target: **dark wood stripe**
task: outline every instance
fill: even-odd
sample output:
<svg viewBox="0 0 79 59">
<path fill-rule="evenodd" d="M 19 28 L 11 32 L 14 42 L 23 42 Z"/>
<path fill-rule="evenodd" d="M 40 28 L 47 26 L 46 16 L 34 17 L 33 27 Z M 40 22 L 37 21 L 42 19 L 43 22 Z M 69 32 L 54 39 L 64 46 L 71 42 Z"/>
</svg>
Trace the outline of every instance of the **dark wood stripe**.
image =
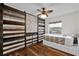
<svg viewBox="0 0 79 59">
<path fill-rule="evenodd" d="M 31 33 L 29 33 L 25 35 L 28 36 L 26 37 L 34 35 Z"/>
<path fill-rule="evenodd" d="M 39 20 L 41 21 L 45 21 L 45 19 L 42 19 L 38 17 Z"/>
<path fill-rule="evenodd" d="M 44 34 L 46 30 L 45 31 L 45 26 L 44 29 Z M 45 20 L 44 22 L 44 27 L 45 25 Z"/>
<path fill-rule="evenodd" d="M 3 13 L 4 15 L 13 17 L 20 18 L 23 20 L 25 18 L 17 15 L 15 15 L 11 14 Z"/>
<path fill-rule="evenodd" d="M 3 29 L 3 31 L 24 31 L 24 29 Z"/>
<path fill-rule="evenodd" d="M 45 25 L 37 25 L 40 27 L 45 27 Z"/>
<path fill-rule="evenodd" d="M 13 35 L 24 34 L 24 32 L 20 32 L 16 33 L 4 33 L 3 36 Z"/>
<path fill-rule="evenodd" d="M 20 41 L 8 44 L 2 46 L 4 47 L 13 45 L 24 42 L 24 40 L 22 41 Z"/>
<path fill-rule="evenodd" d="M 7 51 L 12 49 L 25 45 L 23 44 L 15 46 L 14 47 L 3 50 L 3 51 Z"/>
<path fill-rule="evenodd" d="M 3 20 L 3 24 L 7 24 L 14 25 L 23 25 L 25 24 L 21 22 L 11 21 L 7 20 Z"/>
<path fill-rule="evenodd" d="M 36 37 L 34 37 L 33 40 L 38 38 Z"/>
<path fill-rule="evenodd" d="M 30 39 L 25 40 L 27 41 L 34 40 L 32 38 Z"/>
<path fill-rule="evenodd" d="M 3 31 L 24 31 L 24 29 L 3 29 Z"/>
<path fill-rule="evenodd" d="M 37 35 L 37 32 L 34 32 L 30 33 L 26 33 L 26 36 L 30 36 Z"/>
<path fill-rule="evenodd" d="M 4 55 L 3 54 L 3 5 L 4 4 L 0 3 L 0 56 Z"/>
<path fill-rule="evenodd" d="M 27 17 L 26 12 L 24 12 L 25 14 L 25 19 L 24 17 L 25 21 L 25 31 L 24 29 L 25 33 L 24 32 L 25 35 L 25 48 L 26 46 L 26 15 Z"/>
<path fill-rule="evenodd" d="M 52 24 L 57 23 L 61 23 L 63 21 L 57 21 L 56 22 L 52 22 L 48 23 L 51 24 L 54 23 Z"/>
<path fill-rule="evenodd" d="M 37 34 L 37 32 L 27 32 L 29 33 L 25 33 L 28 34 Z"/>
<path fill-rule="evenodd" d="M 39 35 L 38 36 L 39 30 L 39 25 L 38 27 L 39 23 L 39 17 L 37 17 L 37 33 L 38 31 L 37 36 L 37 44 L 39 40 L 38 38 L 40 37 L 38 37 Z"/>
<path fill-rule="evenodd" d="M 17 36 L 17 37 L 5 38 L 3 38 L 3 42 L 8 42 L 16 40 L 23 39 L 25 37 L 23 36 Z"/>
</svg>

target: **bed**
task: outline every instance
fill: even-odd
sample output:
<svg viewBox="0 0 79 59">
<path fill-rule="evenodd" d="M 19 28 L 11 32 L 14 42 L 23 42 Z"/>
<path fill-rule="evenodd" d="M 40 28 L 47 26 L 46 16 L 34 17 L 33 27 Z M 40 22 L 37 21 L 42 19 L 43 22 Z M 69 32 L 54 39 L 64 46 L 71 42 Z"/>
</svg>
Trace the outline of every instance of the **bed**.
<svg viewBox="0 0 79 59">
<path fill-rule="evenodd" d="M 78 44 L 74 45 L 73 42 L 74 40 L 72 36 L 58 35 L 48 34 L 44 34 L 45 39 L 43 40 L 43 44 L 54 48 L 60 50 L 74 55 L 79 56 L 79 43 Z M 78 38 L 78 43 L 79 41 L 79 40 Z"/>
</svg>

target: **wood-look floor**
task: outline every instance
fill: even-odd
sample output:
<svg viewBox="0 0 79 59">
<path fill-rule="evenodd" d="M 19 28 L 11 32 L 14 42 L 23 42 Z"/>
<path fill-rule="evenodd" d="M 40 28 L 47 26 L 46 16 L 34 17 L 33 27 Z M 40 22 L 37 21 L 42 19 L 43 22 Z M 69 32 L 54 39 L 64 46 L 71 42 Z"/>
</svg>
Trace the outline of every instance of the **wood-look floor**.
<svg viewBox="0 0 79 59">
<path fill-rule="evenodd" d="M 51 48 L 42 44 L 37 44 L 30 46 L 31 47 L 24 48 L 9 54 L 9 56 L 72 56 L 72 55 L 58 50 L 53 48 Z"/>
</svg>

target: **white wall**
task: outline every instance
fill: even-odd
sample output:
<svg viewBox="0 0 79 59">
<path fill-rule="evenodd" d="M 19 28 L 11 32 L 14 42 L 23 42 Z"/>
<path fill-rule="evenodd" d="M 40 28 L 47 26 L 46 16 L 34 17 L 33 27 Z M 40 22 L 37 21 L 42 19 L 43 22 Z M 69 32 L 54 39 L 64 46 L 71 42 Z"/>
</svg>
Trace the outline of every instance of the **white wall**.
<svg viewBox="0 0 79 59">
<path fill-rule="evenodd" d="M 78 23 L 77 21 L 78 25 L 78 33 L 79 31 L 79 11 L 78 14 Z"/>
<path fill-rule="evenodd" d="M 62 27 L 63 25 L 62 34 L 70 35 L 74 35 L 72 34 L 79 32 L 79 25 L 78 27 L 79 23 L 79 16 L 78 18 L 79 14 L 79 11 L 75 11 L 75 12 L 70 13 L 59 16 L 53 17 L 49 19 L 46 19 L 46 33 L 48 33 L 48 24 L 49 22 L 62 21 L 63 24 Z"/>
<path fill-rule="evenodd" d="M 37 32 L 37 17 L 31 16 L 32 15 L 27 15 L 26 18 L 26 32 Z"/>
</svg>

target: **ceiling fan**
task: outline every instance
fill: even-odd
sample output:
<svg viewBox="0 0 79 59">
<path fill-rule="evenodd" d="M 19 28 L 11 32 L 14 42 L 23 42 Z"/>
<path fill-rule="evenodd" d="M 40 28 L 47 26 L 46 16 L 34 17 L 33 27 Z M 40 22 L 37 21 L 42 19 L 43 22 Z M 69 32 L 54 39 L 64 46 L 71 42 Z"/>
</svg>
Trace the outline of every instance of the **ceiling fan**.
<svg viewBox="0 0 79 59">
<path fill-rule="evenodd" d="M 47 9 L 43 7 L 41 10 L 39 9 L 36 10 L 42 13 L 38 14 L 38 16 L 42 15 L 48 17 L 48 14 L 54 11 L 52 10 L 45 10 Z"/>
</svg>

